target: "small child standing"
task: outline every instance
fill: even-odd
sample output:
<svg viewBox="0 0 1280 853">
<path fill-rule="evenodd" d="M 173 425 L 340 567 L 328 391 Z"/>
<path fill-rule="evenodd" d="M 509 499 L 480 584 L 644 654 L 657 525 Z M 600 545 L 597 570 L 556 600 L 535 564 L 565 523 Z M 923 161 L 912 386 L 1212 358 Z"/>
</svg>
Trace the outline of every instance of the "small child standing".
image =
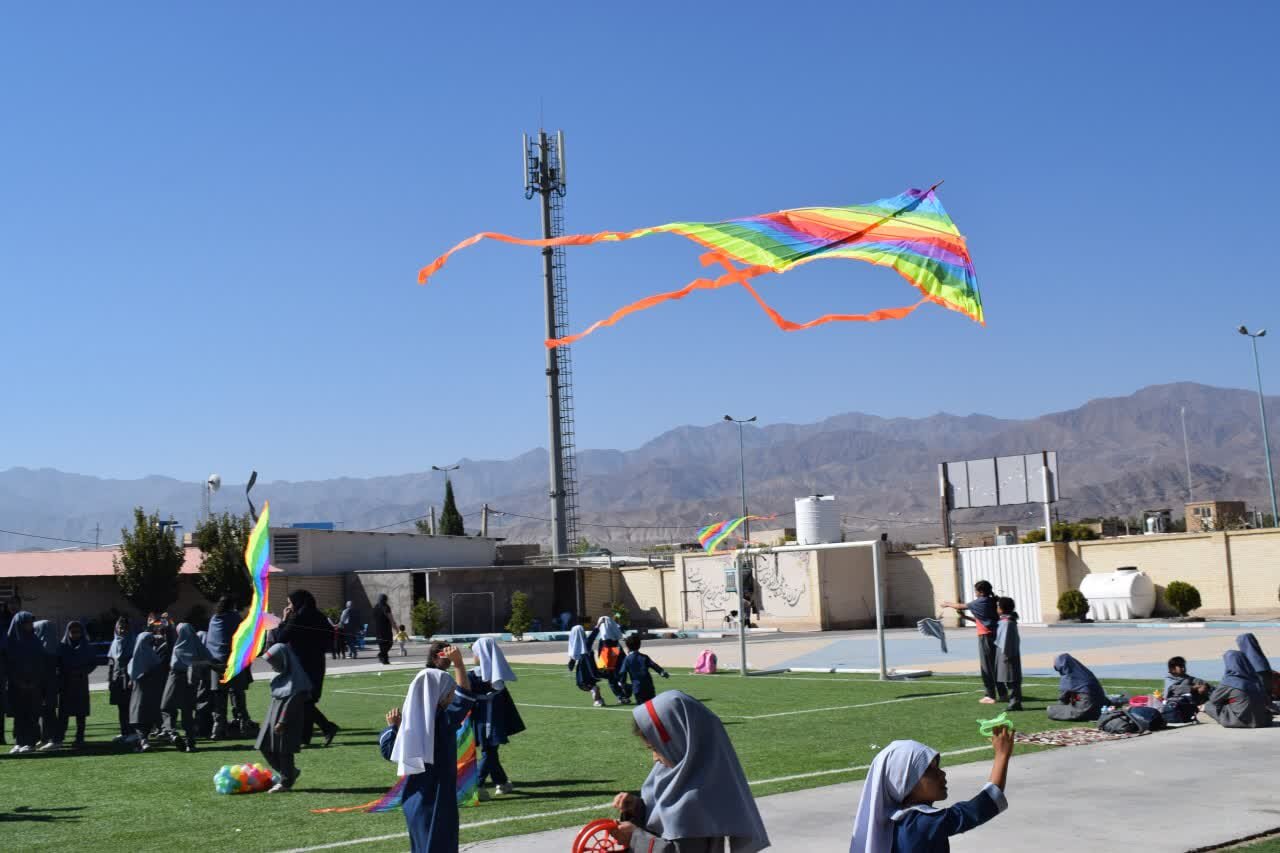
<svg viewBox="0 0 1280 853">
<path fill-rule="evenodd" d="M 62 748 L 70 719 L 74 717 L 76 722 L 76 733 L 73 745 L 77 750 L 85 746 L 85 721 L 90 712 L 89 674 L 97 667 L 96 656 L 80 622 L 72 621 L 67 624 L 58 654 L 59 707 L 58 736 L 53 748 Z"/>
<path fill-rule="evenodd" d="M 311 691 L 311 683 L 290 647 L 277 643 L 270 648 L 264 656 L 276 674 L 270 684 L 271 700 L 266 717 L 260 729 L 256 744 L 267 762 L 281 778 L 270 790 L 272 794 L 291 790 L 301 772 L 295 766 L 294 756 L 300 749 L 307 702 Z"/>
<path fill-rule="evenodd" d="M 973 798 L 944 809 L 936 808 L 931 804 L 948 796 L 946 774 L 940 767 L 940 756 L 937 751 L 916 741 L 902 740 L 892 742 L 874 760 L 863 785 L 849 853 L 891 853 L 896 850 L 917 853 L 943 853 L 950 850 L 949 838 L 986 823 L 1008 807 L 1004 793 L 1009 762 L 1013 748 L 1013 731 L 1003 726 L 991 736 L 995 756 L 988 784 Z"/>
<path fill-rule="evenodd" d="M 132 688 L 127 671 L 129 661 L 133 653 L 136 637 L 131 628 L 128 617 L 121 616 L 117 621 L 113 639 L 108 652 L 108 681 L 109 703 L 116 706 L 120 733 L 113 741 L 118 744 L 127 741 L 131 734 L 129 719 L 130 694 Z"/>
<path fill-rule="evenodd" d="M 1000 596 L 997 600 L 997 611 L 999 618 L 996 635 L 997 665 L 997 681 L 1008 694 L 1008 711 L 1022 711 L 1021 682 L 1022 678 L 1018 621 L 1014 599 Z"/>
<path fill-rule="evenodd" d="M 401 624 L 398 627 L 395 637 L 395 641 L 398 643 L 402 656 L 407 656 L 406 645 L 409 639 L 405 625 Z"/>
<path fill-rule="evenodd" d="M 656 694 L 650 670 L 658 672 L 665 679 L 670 675 L 645 654 L 641 652 L 642 640 L 637 633 L 626 638 L 625 643 L 628 653 L 619 666 L 618 680 L 625 693 L 624 703 L 634 700 L 635 704 L 641 704 L 654 698 Z"/>
</svg>

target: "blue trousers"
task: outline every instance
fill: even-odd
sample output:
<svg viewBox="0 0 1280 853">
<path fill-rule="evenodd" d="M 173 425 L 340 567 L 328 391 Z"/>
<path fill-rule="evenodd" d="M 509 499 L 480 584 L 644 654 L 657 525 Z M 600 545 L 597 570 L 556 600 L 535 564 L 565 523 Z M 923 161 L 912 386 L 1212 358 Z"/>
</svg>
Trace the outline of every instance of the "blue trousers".
<svg viewBox="0 0 1280 853">
<path fill-rule="evenodd" d="M 495 745 L 482 748 L 478 769 L 478 784 L 483 786 L 487 778 L 491 778 L 495 785 L 505 784 L 510 780 L 500 762 L 499 747 Z"/>
</svg>

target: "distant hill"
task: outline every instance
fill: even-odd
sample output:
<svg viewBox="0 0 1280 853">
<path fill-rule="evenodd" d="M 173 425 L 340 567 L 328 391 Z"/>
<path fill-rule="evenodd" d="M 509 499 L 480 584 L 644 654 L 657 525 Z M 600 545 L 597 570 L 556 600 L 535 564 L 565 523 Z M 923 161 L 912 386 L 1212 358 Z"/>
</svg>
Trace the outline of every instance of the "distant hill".
<svg viewBox="0 0 1280 853">
<path fill-rule="evenodd" d="M 1095 399 L 1080 407 L 1024 421 L 941 413 L 916 420 L 847 413 L 812 424 L 755 426 L 746 430 L 746 464 L 750 505 L 755 513 L 792 512 L 794 498 L 812 493 L 837 494 L 850 532 L 888 532 L 897 540 L 937 540 L 936 466 L 938 461 L 1056 449 L 1060 452 L 1061 517 L 1140 513 L 1141 509 L 1167 506 L 1179 512 L 1187 493 L 1180 410 L 1185 405 L 1196 499 L 1239 499 L 1268 510 L 1256 394 L 1247 391 L 1181 383 L 1148 387 L 1126 397 Z M 578 455 L 582 533 L 593 542 L 616 545 L 689 540 L 692 528 L 738 510 L 737 427 L 719 421 L 708 426 L 678 426 L 634 450 L 585 450 Z M 116 542 L 135 505 L 170 514 L 190 529 L 198 516 L 202 485 L 156 476 L 133 480 L 108 480 L 51 470 L 14 468 L 0 473 L 0 528 L 92 542 L 100 524 L 102 542 Z M 421 472 L 385 477 L 297 482 L 259 482 L 253 496 L 271 499 L 279 521 L 334 521 L 349 529 L 412 529 L 412 524 L 394 524 L 424 514 L 443 495 L 440 474 Z M 541 448 L 506 461 L 464 459 L 452 479 L 470 531 L 478 527 L 481 504 L 513 514 L 492 518 L 490 533 L 521 541 L 546 541 L 547 453 Z M 986 527 L 996 519 L 1036 526 L 1037 507 L 957 512 L 959 527 Z M 227 483 L 215 497 L 214 509 L 244 510 L 243 485 Z M 0 533 L 0 549 L 68 546 Z M 1280 450 L 1280 435 L 1273 427 L 1272 441 Z"/>
</svg>

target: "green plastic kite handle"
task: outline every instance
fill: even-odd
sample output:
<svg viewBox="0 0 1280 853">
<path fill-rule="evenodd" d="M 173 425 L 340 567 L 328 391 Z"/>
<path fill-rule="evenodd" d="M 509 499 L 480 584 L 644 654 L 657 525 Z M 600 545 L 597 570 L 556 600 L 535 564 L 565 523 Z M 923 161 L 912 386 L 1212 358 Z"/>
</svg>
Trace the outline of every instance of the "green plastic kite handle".
<svg viewBox="0 0 1280 853">
<path fill-rule="evenodd" d="M 978 720 L 980 735 L 988 738 L 993 736 L 996 728 L 1007 727 L 1011 732 L 1015 730 L 1009 718 L 1007 712 L 1002 712 L 999 716 L 986 720 Z"/>
</svg>

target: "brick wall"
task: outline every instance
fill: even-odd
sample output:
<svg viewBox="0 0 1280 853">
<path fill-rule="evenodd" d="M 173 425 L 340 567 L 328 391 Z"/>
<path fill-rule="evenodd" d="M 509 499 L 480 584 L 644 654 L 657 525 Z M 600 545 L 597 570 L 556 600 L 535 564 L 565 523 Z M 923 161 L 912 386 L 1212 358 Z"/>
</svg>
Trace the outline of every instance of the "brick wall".
<svg viewBox="0 0 1280 853">
<path fill-rule="evenodd" d="M 956 554 L 955 549 L 936 549 L 932 550 L 890 553 L 885 563 L 887 568 L 885 609 L 887 613 L 902 614 L 908 623 L 938 615 L 937 602 L 944 600 L 957 600 L 960 596 L 957 589 Z"/>
<path fill-rule="evenodd" d="M 1179 580 L 1192 584 L 1200 591 L 1203 604 L 1196 616 L 1227 615 L 1233 612 L 1232 593 L 1227 576 L 1226 533 L 1210 534 L 1182 534 L 1155 536 L 1133 536 L 1107 540 L 1068 543 L 1068 588 L 1078 589 L 1082 578 L 1087 574 L 1098 572 L 1111 572 L 1121 567 L 1134 566 L 1150 577 L 1157 587 L 1156 615 L 1174 615 L 1174 611 L 1163 601 L 1163 589 L 1172 581 Z M 1056 614 L 1056 596 L 1053 609 Z"/>
<path fill-rule="evenodd" d="M 619 596 L 630 612 L 631 623 L 638 627 L 667 627 L 666 599 L 664 593 L 664 572 L 660 569 L 645 567 L 630 567 L 619 570 Z"/>
<path fill-rule="evenodd" d="M 1269 530 L 1242 531 L 1225 534 L 1228 544 L 1236 610 L 1236 614 L 1273 614 L 1280 608 L 1280 532 Z"/>
</svg>

